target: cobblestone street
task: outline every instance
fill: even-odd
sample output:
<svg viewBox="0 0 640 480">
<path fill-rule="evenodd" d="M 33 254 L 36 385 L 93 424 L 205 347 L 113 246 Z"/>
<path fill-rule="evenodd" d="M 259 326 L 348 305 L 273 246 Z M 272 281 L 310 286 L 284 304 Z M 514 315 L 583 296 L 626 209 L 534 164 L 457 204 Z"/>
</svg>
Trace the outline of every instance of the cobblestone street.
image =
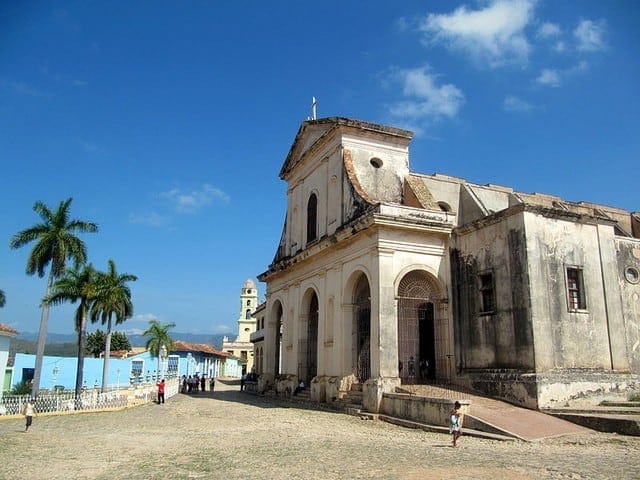
<svg viewBox="0 0 640 480">
<path fill-rule="evenodd" d="M 276 404 L 268 399 L 239 392 L 237 387 L 226 386 L 218 382 L 214 393 L 175 396 L 164 405 L 154 404 L 118 412 L 35 417 L 32 429 L 24 434 L 24 419 L 0 419 L 0 479 L 184 479 L 213 478 L 236 479 L 533 479 L 635 479 L 640 477 L 640 438 L 601 433 L 569 436 L 534 443 L 497 441 L 467 437 L 462 438 L 460 448 L 451 448 L 448 435 L 409 429 L 332 412 L 308 410 L 293 404 Z"/>
</svg>

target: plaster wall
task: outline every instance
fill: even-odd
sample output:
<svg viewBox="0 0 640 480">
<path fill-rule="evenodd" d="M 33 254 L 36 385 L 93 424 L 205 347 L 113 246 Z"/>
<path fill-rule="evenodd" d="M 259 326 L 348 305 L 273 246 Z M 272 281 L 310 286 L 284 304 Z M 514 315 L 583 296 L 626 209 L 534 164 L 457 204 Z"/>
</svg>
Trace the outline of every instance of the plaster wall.
<svg viewBox="0 0 640 480">
<path fill-rule="evenodd" d="M 533 344 L 528 288 L 529 278 L 526 266 L 526 246 L 522 214 L 516 214 L 503 217 L 477 226 L 453 237 L 452 244 L 452 281 L 456 303 L 455 307 L 458 331 L 458 357 L 461 369 L 512 368 L 531 371 L 534 367 Z M 491 272 L 494 280 L 494 310 L 482 313 L 478 275 Z"/>
<path fill-rule="evenodd" d="M 408 155 L 408 146 L 404 144 L 397 144 L 390 139 L 385 142 L 359 138 L 351 135 L 344 135 L 343 140 L 344 149 L 349 151 L 355 176 L 359 185 L 369 198 L 377 202 L 389 202 L 402 203 L 402 186 L 404 178 L 409 172 Z M 371 161 L 375 158 L 380 162 Z"/>
<path fill-rule="evenodd" d="M 457 213 L 460 209 L 460 198 L 461 180 L 439 175 L 432 176 L 419 176 L 431 193 L 436 202 L 443 202 L 449 206 L 452 212 Z"/>
<path fill-rule="evenodd" d="M 640 240 L 617 237 L 615 243 L 617 257 L 616 266 L 618 274 L 617 281 L 621 289 L 622 313 L 624 321 L 624 328 L 626 348 L 629 360 L 630 371 L 640 374 L 640 282 L 633 279 L 632 272 L 625 272 L 629 268 L 640 271 Z"/>
<path fill-rule="evenodd" d="M 4 382 L 4 380 L 7 363 L 11 337 L 0 333 L 0 373 L 2 373 L 2 378 Z M 2 395 L 2 384 L 0 384 L 0 398 Z"/>
<path fill-rule="evenodd" d="M 582 368 L 611 370 L 612 360 L 609 344 L 609 331 L 598 230 L 596 225 L 568 221 L 560 218 L 549 218 L 535 213 L 525 212 L 528 260 L 531 281 L 532 313 L 535 342 L 536 371 L 543 372 L 552 369 Z M 586 296 L 586 310 L 572 310 L 569 306 L 567 292 L 566 267 L 574 267 L 582 269 L 584 292 Z"/>
</svg>

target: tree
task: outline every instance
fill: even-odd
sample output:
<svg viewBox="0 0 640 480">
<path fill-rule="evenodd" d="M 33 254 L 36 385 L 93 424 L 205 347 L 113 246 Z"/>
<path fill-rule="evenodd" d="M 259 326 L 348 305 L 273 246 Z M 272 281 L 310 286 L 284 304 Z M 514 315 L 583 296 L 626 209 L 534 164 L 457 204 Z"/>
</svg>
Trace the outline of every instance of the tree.
<svg viewBox="0 0 640 480">
<path fill-rule="evenodd" d="M 54 281 L 64 274 L 67 260 L 73 260 L 76 268 L 86 262 L 86 245 L 73 233 L 97 232 L 99 227 L 95 223 L 69 218 L 69 212 L 72 198 L 60 202 L 56 211 L 52 211 L 43 203 L 37 200 L 32 209 L 41 217 L 42 222 L 17 233 L 10 241 L 10 248 L 17 249 L 35 240 L 35 244 L 27 260 L 26 272 L 29 276 L 37 273 L 40 278 L 44 277 L 46 268 L 50 265 L 49 273 L 45 293 L 45 297 L 49 295 Z M 49 304 L 43 301 L 32 389 L 32 397 L 37 396 L 39 388 L 46 337 L 49 312 Z"/>
<path fill-rule="evenodd" d="M 4 307 L 5 305 L 6 299 L 4 291 L 0 290 L 0 307 Z"/>
<path fill-rule="evenodd" d="M 94 358 L 99 358 L 100 354 L 105 350 L 106 335 L 102 330 L 98 329 L 95 332 L 87 334 L 86 349 L 86 353 L 93 355 Z"/>
<path fill-rule="evenodd" d="M 78 345 L 76 383 L 75 394 L 77 400 L 82 392 L 83 380 L 84 353 L 86 346 L 86 333 L 87 321 L 90 309 L 97 296 L 98 282 L 98 273 L 91 264 L 84 266 L 82 270 L 72 269 L 67 270 L 63 277 L 56 281 L 53 286 L 52 291 L 43 301 L 48 304 L 53 305 L 58 305 L 67 302 L 74 303 L 80 301 L 75 314 L 75 328 L 78 335 L 77 346 Z"/>
<path fill-rule="evenodd" d="M 128 338 L 125 333 L 116 331 L 112 333 L 111 351 L 124 351 L 128 352 L 132 350 L 131 344 Z"/>
<path fill-rule="evenodd" d="M 106 343 L 106 336 L 105 332 L 98 328 L 95 332 L 87 334 L 86 349 L 86 353 L 94 356 L 94 358 L 98 358 L 105 351 Z M 129 340 L 125 334 L 121 332 L 116 331 L 112 333 L 110 349 L 111 352 L 116 351 L 131 351 L 131 345 Z"/>
<path fill-rule="evenodd" d="M 112 318 L 115 314 L 115 321 L 116 325 L 120 324 L 133 315 L 133 307 L 130 288 L 127 286 L 127 282 L 136 281 L 137 277 L 131 274 L 118 274 L 114 260 L 108 260 L 108 273 L 99 273 L 98 278 L 98 289 L 96 298 L 91 309 L 91 321 L 94 322 L 101 320 L 103 325 L 107 325 L 105 347 L 105 355 L 103 365 L 102 392 L 106 392 L 107 386 L 109 361 L 110 359 Z"/>
<path fill-rule="evenodd" d="M 158 375 L 160 375 L 160 360 L 159 356 L 162 346 L 164 345 L 169 353 L 173 348 L 174 343 L 169 335 L 168 330 L 175 327 L 175 323 L 171 322 L 163 325 L 156 320 L 152 320 L 149 322 L 150 326 L 143 332 L 143 336 L 148 337 L 145 347 L 150 353 L 152 357 L 156 357 L 158 360 Z"/>
</svg>

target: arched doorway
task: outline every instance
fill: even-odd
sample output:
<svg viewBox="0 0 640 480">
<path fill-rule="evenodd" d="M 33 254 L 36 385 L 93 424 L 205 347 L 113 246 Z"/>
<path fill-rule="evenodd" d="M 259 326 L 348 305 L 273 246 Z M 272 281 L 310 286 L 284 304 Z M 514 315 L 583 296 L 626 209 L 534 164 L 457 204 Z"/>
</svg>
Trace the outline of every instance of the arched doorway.
<svg viewBox="0 0 640 480">
<path fill-rule="evenodd" d="M 282 306 L 279 301 L 276 307 L 275 324 L 275 337 L 274 335 L 275 343 L 275 355 L 274 372 L 274 376 L 278 376 L 281 372 L 281 353 L 283 324 L 282 320 L 283 312 Z"/>
<path fill-rule="evenodd" d="M 310 289 L 305 295 L 303 300 L 302 313 L 301 318 L 306 326 L 306 335 L 301 335 L 299 342 L 298 367 L 298 377 L 308 385 L 317 374 L 318 342 L 318 324 L 319 308 L 318 297 L 314 290 Z"/>
<path fill-rule="evenodd" d="M 361 383 L 370 378 L 371 374 L 370 338 L 371 334 L 371 311 L 370 288 L 366 276 L 362 275 L 356 283 L 354 291 L 353 312 L 353 349 L 355 369 L 355 374 L 357 378 Z"/>
<path fill-rule="evenodd" d="M 398 290 L 398 374 L 403 384 L 429 383 L 435 380 L 438 373 L 445 366 L 439 365 L 444 339 L 443 333 L 438 327 L 436 316 L 436 307 L 440 302 L 439 289 L 435 279 L 427 273 L 422 271 L 411 271 L 401 279 Z"/>
</svg>

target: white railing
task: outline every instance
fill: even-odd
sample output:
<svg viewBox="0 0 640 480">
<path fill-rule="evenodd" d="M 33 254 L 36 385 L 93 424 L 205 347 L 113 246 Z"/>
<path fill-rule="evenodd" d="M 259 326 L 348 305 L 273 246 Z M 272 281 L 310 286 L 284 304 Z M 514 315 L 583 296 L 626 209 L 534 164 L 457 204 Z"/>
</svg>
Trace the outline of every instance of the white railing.
<svg viewBox="0 0 640 480">
<path fill-rule="evenodd" d="M 38 414 L 55 414 L 118 409 L 146 404 L 157 400 L 157 388 L 155 384 L 139 384 L 126 388 L 119 388 L 103 393 L 98 389 L 87 389 L 76 400 L 74 392 L 68 391 L 57 393 L 40 394 L 32 401 Z M 24 404 L 30 399 L 31 395 L 4 395 L 0 400 L 0 416 L 21 415 Z M 166 381 L 165 392 L 165 399 L 170 398 L 178 393 L 178 379 L 171 379 Z"/>
</svg>

